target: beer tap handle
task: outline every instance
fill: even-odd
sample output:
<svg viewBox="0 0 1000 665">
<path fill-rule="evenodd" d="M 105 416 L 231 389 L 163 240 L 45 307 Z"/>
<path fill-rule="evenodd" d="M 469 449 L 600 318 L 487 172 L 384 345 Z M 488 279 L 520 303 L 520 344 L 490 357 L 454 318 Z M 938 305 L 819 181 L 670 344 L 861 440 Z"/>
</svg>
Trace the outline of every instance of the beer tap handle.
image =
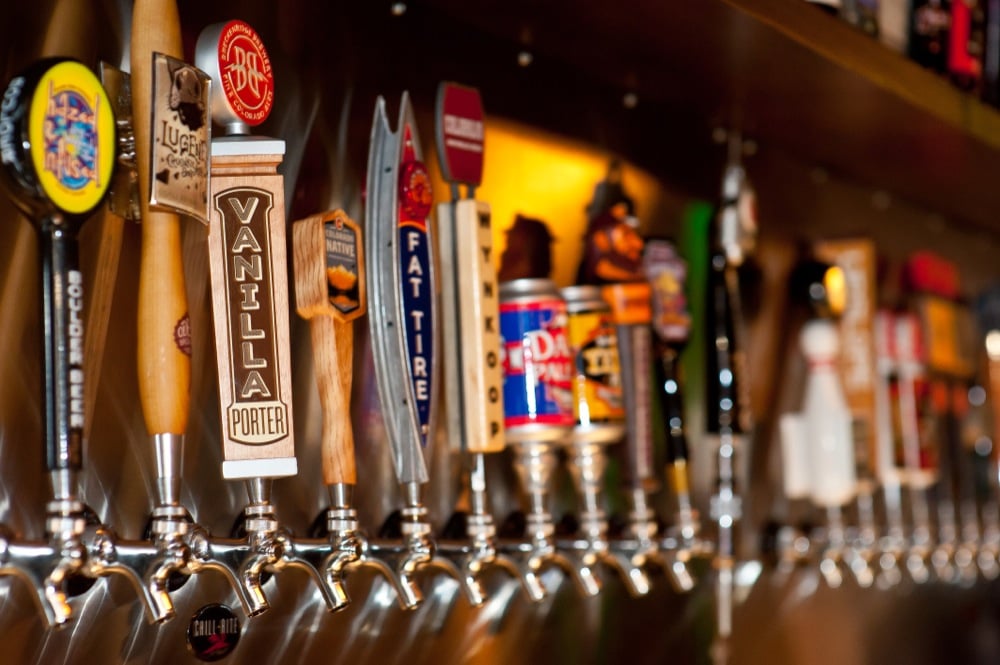
<svg viewBox="0 0 1000 665">
<path fill-rule="evenodd" d="M 650 416 L 650 389 L 647 372 L 650 365 L 651 339 L 649 325 L 651 321 L 651 286 L 645 282 L 610 284 L 604 287 L 604 297 L 611 307 L 612 315 L 618 329 L 618 346 L 621 363 L 621 372 L 625 410 L 628 415 L 626 441 L 627 473 L 632 491 L 649 493 L 657 488 L 658 483 L 655 477 Z"/>
<path fill-rule="evenodd" d="M 652 327 L 657 339 L 656 347 L 658 362 L 653 363 L 663 420 L 666 426 L 666 455 L 671 484 L 678 504 L 678 525 L 683 546 L 689 550 L 698 532 L 697 518 L 691 503 L 688 463 L 689 454 L 684 425 L 683 400 L 678 366 L 681 352 L 688 341 L 691 323 L 684 292 L 687 267 L 670 242 L 662 240 L 648 240 L 645 245 L 644 264 L 645 274 L 652 290 Z"/>
<path fill-rule="evenodd" d="M 353 320 L 363 315 L 366 307 L 362 245 L 359 227 L 343 211 L 338 210 L 298 221 L 293 224 L 293 242 L 296 306 L 298 314 L 310 322 L 315 369 L 323 415 L 322 438 L 322 473 L 324 483 L 328 486 L 339 484 L 353 485 L 357 482 L 353 433 L 350 422 L 350 397 L 353 368 Z"/>
<path fill-rule="evenodd" d="M 158 52 L 178 58 L 183 56 L 179 17 L 175 0 L 136 0 L 133 10 L 130 58 L 133 114 L 142 229 L 138 308 L 138 337 L 139 394 L 148 433 L 152 436 L 163 435 L 182 436 L 187 428 L 191 368 L 188 309 L 181 250 L 181 228 L 178 214 L 150 209 L 152 135 L 150 126 L 153 109 L 153 78 L 152 53 Z"/>
<path fill-rule="evenodd" d="M 437 392 L 437 331 L 436 284 L 429 219 L 433 200 L 429 173 L 423 163 L 414 113 L 406 92 L 400 104 L 398 131 L 390 130 L 383 98 L 377 100 L 369 149 L 366 218 L 366 257 L 369 264 L 367 289 L 376 303 L 368 317 L 377 387 L 396 473 L 405 499 L 400 525 L 405 545 L 404 553 L 391 553 L 403 604 L 408 607 L 420 602 L 421 595 L 413 573 L 435 560 L 435 545 L 430 537 L 431 527 L 421 495 L 421 486 L 428 481 L 427 458 L 434 441 Z"/>
<path fill-rule="evenodd" d="M 114 161 L 115 125 L 112 106 L 98 79 L 80 62 L 54 57 L 34 64 L 12 80 L 4 93 L 0 121 L 4 182 L 16 205 L 37 223 L 40 250 L 43 342 L 43 428 L 47 466 L 52 487 L 52 501 L 48 504 L 46 526 L 57 561 L 40 584 L 49 608 L 45 615 L 56 625 L 69 621 L 71 613 L 63 586 L 68 576 L 86 572 L 86 552 L 81 541 L 84 525 L 84 506 L 78 498 L 77 474 L 82 465 L 82 441 L 85 424 L 83 279 L 78 260 L 77 232 L 84 218 L 98 206 L 106 193 Z"/>
<path fill-rule="evenodd" d="M 314 366 L 322 410 L 322 478 L 330 493 L 331 503 L 327 510 L 327 524 L 333 549 L 322 564 L 322 581 L 332 602 L 331 609 L 343 608 L 349 601 L 343 579 L 345 568 L 361 560 L 367 548 L 366 539 L 358 532 L 356 514 L 351 504 L 351 490 L 356 483 L 355 451 L 350 415 L 350 399 L 353 368 L 353 321 L 366 312 L 366 297 L 363 247 L 360 229 L 341 209 L 297 221 L 293 225 L 293 254 L 297 313 L 310 322 Z"/>
<path fill-rule="evenodd" d="M 434 373 L 436 310 L 433 306 L 434 283 L 427 224 L 432 202 L 429 177 L 421 159 L 415 121 L 408 96 L 405 92 L 400 107 L 399 127 L 395 133 L 389 128 L 384 99 L 378 98 L 374 115 L 368 167 L 368 196 L 366 214 L 366 255 L 369 262 L 368 291 L 377 302 L 369 317 L 377 384 L 397 478 L 402 485 L 421 485 L 428 480 L 425 453 L 433 427 L 431 420 L 435 398 Z"/>
</svg>

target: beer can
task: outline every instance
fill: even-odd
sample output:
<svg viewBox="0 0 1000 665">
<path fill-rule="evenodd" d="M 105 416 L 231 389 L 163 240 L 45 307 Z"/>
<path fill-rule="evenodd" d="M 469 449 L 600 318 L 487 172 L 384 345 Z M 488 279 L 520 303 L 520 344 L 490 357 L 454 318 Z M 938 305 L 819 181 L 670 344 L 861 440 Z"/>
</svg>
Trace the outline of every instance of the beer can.
<svg viewBox="0 0 1000 665">
<path fill-rule="evenodd" d="M 517 279 L 500 284 L 500 328 L 504 385 L 503 391 L 506 438 L 508 443 L 553 441 L 565 438 L 574 426 L 571 379 L 573 373 L 572 358 L 567 337 L 567 305 L 550 279 Z"/>
<path fill-rule="evenodd" d="M 610 306 L 604 298 L 600 286 L 570 286 L 562 289 L 560 293 L 566 301 L 568 317 L 567 330 L 570 349 L 573 359 L 572 396 L 575 420 L 572 437 L 574 441 L 609 443 L 621 439 L 625 433 L 625 418 L 617 334 Z"/>
</svg>

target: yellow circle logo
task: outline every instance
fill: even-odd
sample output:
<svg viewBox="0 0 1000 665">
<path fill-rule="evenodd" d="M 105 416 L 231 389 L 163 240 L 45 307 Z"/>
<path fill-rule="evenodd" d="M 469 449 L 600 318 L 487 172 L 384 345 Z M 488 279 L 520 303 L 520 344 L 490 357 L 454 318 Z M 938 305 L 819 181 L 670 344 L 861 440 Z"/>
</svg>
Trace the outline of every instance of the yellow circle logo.
<svg viewBox="0 0 1000 665">
<path fill-rule="evenodd" d="M 108 188 L 115 157 L 115 124 L 109 98 L 96 76 L 84 64 L 68 61 L 58 63 L 44 73 L 34 93 L 29 114 L 29 135 L 31 158 L 40 184 L 46 195 L 58 209 L 71 214 L 83 214 L 93 209 L 100 202 Z"/>
</svg>

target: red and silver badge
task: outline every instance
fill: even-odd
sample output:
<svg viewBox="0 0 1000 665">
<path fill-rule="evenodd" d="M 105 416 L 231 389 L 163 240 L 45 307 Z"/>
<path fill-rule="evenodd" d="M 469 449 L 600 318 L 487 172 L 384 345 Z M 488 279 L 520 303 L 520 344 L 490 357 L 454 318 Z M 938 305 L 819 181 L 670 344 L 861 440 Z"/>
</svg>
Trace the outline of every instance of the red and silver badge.
<svg viewBox="0 0 1000 665">
<path fill-rule="evenodd" d="M 255 126 L 265 121 L 272 110 L 274 97 L 274 82 L 271 62 L 260 37 L 252 27 L 240 20 L 234 20 L 206 27 L 199 37 L 196 49 L 196 61 L 198 66 L 209 74 L 215 82 L 212 93 L 212 114 L 215 122 L 224 125 L 236 123 Z"/>
</svg>

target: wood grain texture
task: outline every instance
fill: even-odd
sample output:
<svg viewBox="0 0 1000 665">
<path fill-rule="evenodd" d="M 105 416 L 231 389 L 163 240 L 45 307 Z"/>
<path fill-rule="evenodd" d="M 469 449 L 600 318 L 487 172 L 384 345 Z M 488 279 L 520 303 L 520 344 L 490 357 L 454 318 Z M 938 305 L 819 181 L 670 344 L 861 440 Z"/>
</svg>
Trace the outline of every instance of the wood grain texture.
<svg viewBox="0 0 1000 665">
<path fill-rule="evenodd" d="M 314 371 L 319 392 L 322 416 L 321 460 L 324 483 L 328 485 L 339 483 L 356 484 L 356 470 L 353 432 L 350 416 L 350 401 L 353 367 L 353 323 L 341 320 L 338 311 L 328 303 L 324 222 L 341 211 L 332 214 L 316 215 L 293 223 L 293 254 L 296 306 L 298 314 L 309 321 L 313 353 Z"/>
<path fill-rule="evenodd" d="M 276 170 L 281 161 L 281 154 L 263 154 L 224 156 L 213 154 L 211 169 L 210 219 L 208 239 L 219 392 L 223 440 L 223 457 L 225 462 L 294 458 L 294 450 L 289 318 L 284 191 L 283 180 Z M 223 221 L 215 200 L 230 189 L 251 188 L 267 191 L 271 196 L 271 207 L 267 222 L 267 242 L 270 252 L 270 262 L 264 267 L 270 278 L 272 316 L 263 318 L 274 322 L 273 334 L 277 379 L 277 385 L 273 399 L 286 407 L 288 434 L 279 440 L 267 444 L 247 445 L 234 441 L 230 435 L 228 410 L 237 400 L 233 378 L 232 331 L 229 327 L 229 298 L 226 268 L 229 258 L 221 232 Z"/>
<path fill-rule="evenodd" d="M 140 400 L 149 434 L 166 433 L 183 434 L 187 428 L 191 371 L 190 357 L 178 344 L 178 333 L 186 334 L 188 311 L 181 248 L 180 219 L 176 214 L 151 211 L 148 204 L 150 191 L 152 84 L 152 52 L 160 52 L 178 58 L 183 58 L 179 16 L 174 0 L 136 0 L 134 5 L 130 55 L 133 114 L 140 193 L 142 234 L 138 310 L 138 367 Z"/>
<path fill-rule="evenodd" d="M 488 222 L 490 215 L 488 204 L 466 199 L 455 204 L 455 233 L 457 254 L 455 258 L 458 326 L 463 338 L 457 341 L 462 370 L 458 389 L 464 391 L 466 450 L 473 454 L 501 452 L 505 446 L 502 394 L 503 388 L 502 368 L 498 360 L 501 356 L 501 340 L 499 332 L 499 292 L 495 267 L 492 258 L 492 230 Z"/>
<path fill-rule="evenodd" d="M 99 214 L 90 221 L 81 234 L 81 244 L 91 232 L 96 236 L 97 245 L 93 253 L 92 265 L 84 267 L 85 296 L 84 383 L 84 408 L 85 414 L 84 441 L 89 440 L 107 337 L 124 233 L 124 220 L 111 212 L 106 204 Z M 86 257 L 92 254 L 84 251 L 82 255 Z"/>
</svg>

